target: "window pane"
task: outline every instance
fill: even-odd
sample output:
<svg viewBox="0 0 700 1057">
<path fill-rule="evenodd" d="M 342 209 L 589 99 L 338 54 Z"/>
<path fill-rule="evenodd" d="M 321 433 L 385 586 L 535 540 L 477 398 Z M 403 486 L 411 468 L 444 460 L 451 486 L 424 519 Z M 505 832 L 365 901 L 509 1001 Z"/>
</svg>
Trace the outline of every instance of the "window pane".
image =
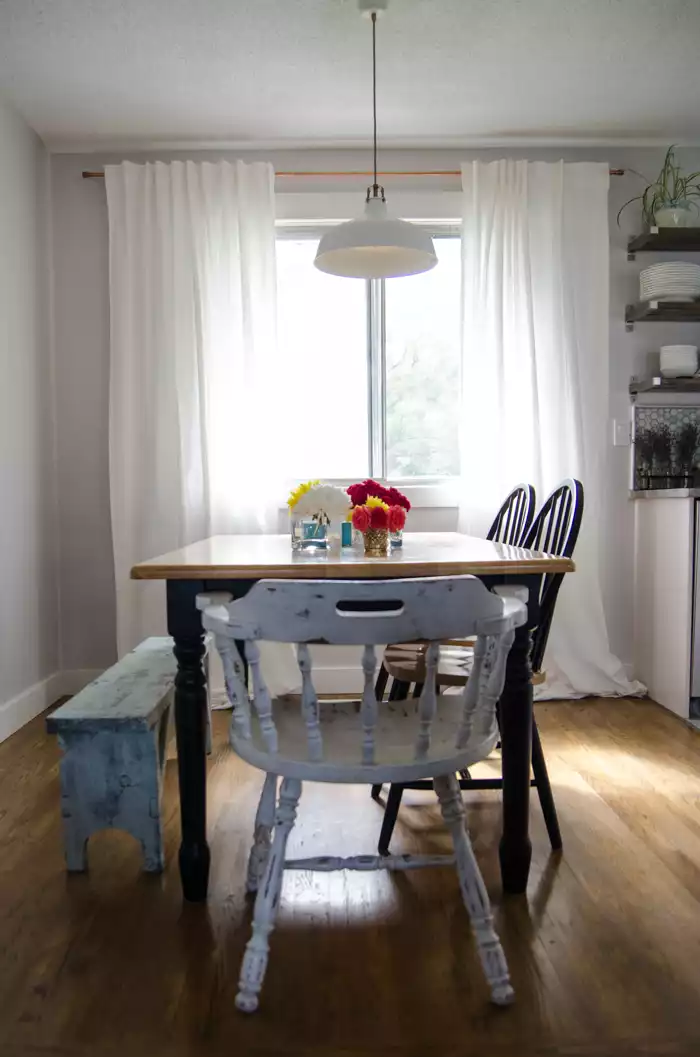
<svg viewBox="0 0 700 1057">
<path fill-rule="evenodd" d="M 460 342 L 461 246 L 458 237 L 435 240 L 439 262 L 433 270 L 424 274 L 387 281 L 385 296 L 386 328 L 386 405 L 387 475 L 391 478 L 458 475 L 459 471 L 458 424 L 460 390 Z"/>
<path fill-rule="evenodd" d="M 292 478 L 361 478 L 368 475 L 367 289 L 365 282 L 326 275 L 313 267 L 318 239 L 277 239 L 278 306 L 278 339 L 283 362 L 281 384 L 287 411 L 280 450 L 285 462 L 285 473 Z"/>
</svg>

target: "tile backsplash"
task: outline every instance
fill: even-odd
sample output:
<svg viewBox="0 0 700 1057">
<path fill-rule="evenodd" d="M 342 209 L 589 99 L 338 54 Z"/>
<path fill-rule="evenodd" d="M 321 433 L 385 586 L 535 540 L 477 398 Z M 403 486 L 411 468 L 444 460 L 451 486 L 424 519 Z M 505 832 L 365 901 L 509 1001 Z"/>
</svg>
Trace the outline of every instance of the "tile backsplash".
<svg viewBox="0 0 700 1057">
<path fill-rule="evenodd" d="M 700 470 L 695 468 L 700 459 L 700 406 L 694 405 L 679 406 L 634 406 L 634 489 L 675 488 L 696 485 L 700 476 Z"/>
</svg>

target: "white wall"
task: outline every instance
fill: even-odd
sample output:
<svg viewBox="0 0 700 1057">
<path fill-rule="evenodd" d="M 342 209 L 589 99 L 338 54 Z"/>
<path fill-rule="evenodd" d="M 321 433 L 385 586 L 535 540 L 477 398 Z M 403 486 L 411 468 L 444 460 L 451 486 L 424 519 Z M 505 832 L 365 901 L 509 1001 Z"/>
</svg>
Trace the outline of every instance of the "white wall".
<svg viewBox="0 0 700 1057">
<path fill-rule="evenodd" d="M 70 668 L 102 667 L 114 659 L 114 612 L 108 488 L 107 413 L 109 346 L 106 201 L 103 181 L 82 181 L 81 169 L 94 169 L 123 156 L 105 155 L 56 155 L 51 159 L 54 238 L 58 431 L 58 476 L 60 492 L 61 557 L 60 562 L 64 664 Z M 610 408 L 610 417 L 626 417 L 630 411 L 627 390 L 630 375 L 642 369 L 651 351 L 663 341 L 696 341 L 700 335 L 693 325 L 646 324 L 627 335 L 623 321 L 625 302 L 635 299 L 638 272 L 650 259 L 626 262 L 626 238 L 640 222 L 630 210 L 622 232 L 615 225 L 615 213 L 625 199 L 637 193 L 641 183 L 632 174 L 611 178 L 611 270 L 610 387 L 599 396 Z M 612 448 L 612 428 L 608 430 L 609 460 L 608 500 L 600 529 L 605 577 L 603 590 L 612 648 L 626 664 L 632 661 L 632 509 L 627 497 L 629 448 Z M 614 168 L 633 168 L 653 178 L 664 153 L 655 149 L 610 149 L 508 150 L 508 155 L 543 159 L 606 160 Z M 270 158 L 278 169 L 339 170 L 367 168 L 367 154 L 350 151 L 249 154 Z M 503 157 L 504 150 L 475 151 L 383 152 L 380 165 L 387 169 L 457 169 L 466 157 Z M 288 191 L 357 189 L 358 209 L 365 181 L 319 180 L 284 184 Z M 421 512 L 411 521 L 415 529 L 456 527 L 455 511 Z M 130 156 L 133 160 L 194 156 L 165 152 Z M 430 188 L 459 190 L 458 180 L 430 180 Z M 700 151 L 686 152 L 681 160 L 690 168 L 700 168 Z M 393 187 L 420 187 L 421 180 L 395 180 Z M 200 157 L 226 156 L 226 152 L 205 152 Z"/>
<path fill-rule="evenodd" d="M 0 98 L 0 741 L 50 702 L 57 686 L 53 677 L 60 665 L 57 599 L 57 527 L 53 474 L 53 426 L 49 345 L 48 218 L 48 158 L 42 143 L 12 108 Z"/>
</svg>

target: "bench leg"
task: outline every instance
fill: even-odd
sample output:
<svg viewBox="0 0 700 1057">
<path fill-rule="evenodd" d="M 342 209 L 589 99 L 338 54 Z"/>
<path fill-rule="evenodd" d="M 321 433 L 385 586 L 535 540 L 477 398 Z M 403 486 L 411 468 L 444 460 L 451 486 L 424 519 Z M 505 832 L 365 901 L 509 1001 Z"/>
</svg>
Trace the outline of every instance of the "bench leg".
<svg viewBox="0 0 700 1057">
<path fill-rule="evenodd" d="M 121 732 L 82 732 L 69 736 L 59 736 L 59 743 L 64 753 L 60 766 L 61 786 L 61 807 L 64 831 L 64 846 L 67 868 L 70 872 L 87 869 L 86 845 L 91 834 L 102 829 L 111 828 L 127 831 L 141 844 L 144 856 L 144 869 L 149 872 L 162 871 L 164 860 L 160 813 L 161 773 L 164 755 L 166 720 L 164 716 L 161 724 L 152 730 Z"/>
<path fill-rule="evenodd" d="M 165 866 L 160 814 L 155 817 L 150 817 L 140 826 L 141 832 L 140 839 L 143 855 L 143 871 L 148 872 L 162 872 Z"/>
<path fill-rule="evenodd" d="M 88 866 L 87 855 L 87 847 L 88 837 L 79 828 L 74 819 L 63 817 L 64 854 L 67 872 L 85 872 Z"/>
</svg>

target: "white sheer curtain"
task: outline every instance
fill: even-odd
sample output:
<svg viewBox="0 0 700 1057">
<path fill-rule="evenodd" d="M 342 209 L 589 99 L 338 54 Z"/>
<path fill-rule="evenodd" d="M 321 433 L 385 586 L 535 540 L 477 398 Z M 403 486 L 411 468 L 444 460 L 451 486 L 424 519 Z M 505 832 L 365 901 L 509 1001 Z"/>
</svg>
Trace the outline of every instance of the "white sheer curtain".
<svg viewBox="0 0 700 1057">
<path fill-rule="evenodd" d="M 564 579 L 546 655 L 547 684 L 540 696 L 634 694 L 644 689 L 628 680 L 620 662 L 610 653 L 600 590 L 598 533 L 604 489 L 604 441 L 607 423 L 609 294 L 608 165 L 593 163 L 569 164 L 505 160 L 488 163 L 475 161 L 462 166 L 464 295 L 463 302 L 463 488 L 459 523 L 462 530 L 482 533 L 510 488 L 520 480 L 534 483 L 540 503 L 560 480 L 571 475 L 583 481 L 586 508 L 575 557 L 578 572 Z"/>
<path fill-rule="evenodd" d="M 129 581 L 132 564 L 216 533 L 276 531 L 279 501 L 284 494 L 275 466 L 277 411 L 269 381 L 276 373 L 276 293 L 273 168 L 267 163 L 220 162 L 126 163 L 106 167 L 110 249 L 111 362 L 110 393 L 110 488 L 117 599 L 118 650 L 120 654 L 165 626 L 164 586 Z"/>
</svg>

